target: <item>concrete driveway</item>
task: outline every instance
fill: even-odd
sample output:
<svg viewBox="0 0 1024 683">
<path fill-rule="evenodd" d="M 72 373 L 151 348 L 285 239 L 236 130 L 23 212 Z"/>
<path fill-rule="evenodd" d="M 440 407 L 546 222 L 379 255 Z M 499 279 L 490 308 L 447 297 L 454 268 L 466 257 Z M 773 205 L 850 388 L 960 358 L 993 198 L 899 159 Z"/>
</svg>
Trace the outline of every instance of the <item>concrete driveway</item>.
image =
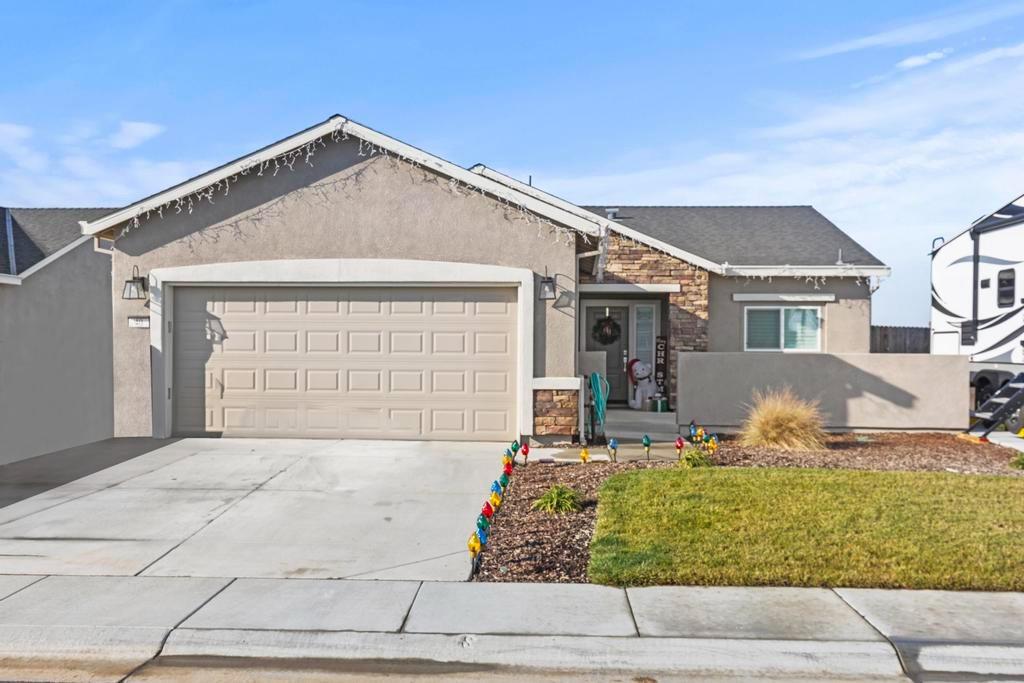
<svg viewBox="0 0 1024 683">
<path fill-rule="evenodd" d="M 0 574 L 57 574 L 240 577 L 465 580 L 470 566 L 464 544 L 490 483 L 500 472 L 504 444 L 242 439 L 185 439 L 0 509 Z"/>
</svg>

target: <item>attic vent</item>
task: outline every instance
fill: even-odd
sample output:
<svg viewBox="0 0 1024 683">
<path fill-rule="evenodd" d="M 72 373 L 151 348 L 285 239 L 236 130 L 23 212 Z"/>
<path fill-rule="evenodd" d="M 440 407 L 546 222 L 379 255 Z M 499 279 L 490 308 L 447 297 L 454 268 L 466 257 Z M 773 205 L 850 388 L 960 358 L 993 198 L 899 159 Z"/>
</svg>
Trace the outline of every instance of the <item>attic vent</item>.
<svg viewBox="0 0 1024 683">
<path fill-rule="evenodd" d="M 606 218 L 609 220 L 615 220 L 617 217 L 620 208 L 605 208 Z"/>
</svg>

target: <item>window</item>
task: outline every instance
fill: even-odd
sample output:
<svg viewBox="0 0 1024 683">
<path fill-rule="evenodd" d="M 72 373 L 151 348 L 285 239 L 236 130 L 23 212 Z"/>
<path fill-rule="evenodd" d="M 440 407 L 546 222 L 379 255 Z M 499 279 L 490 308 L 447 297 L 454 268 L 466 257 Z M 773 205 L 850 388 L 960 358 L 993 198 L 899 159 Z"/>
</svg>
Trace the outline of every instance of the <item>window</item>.
<svg viewBox="0 0 1024 683">
<path fill-rule="evenodd" d="M 997 279 L 997 303 L 1000 308 L 1013 306 L 1015 301 L 1015 271 L 1011 269 L 999 271 Z"/>
<path fill-rule="evenodd" d="M 820 309 L 816 307 L 746 307 L 745 312 L 745 351 L 772 351 L 811 352 L 820 350 L 820 334 L 821 322 Z"/>
</svg>

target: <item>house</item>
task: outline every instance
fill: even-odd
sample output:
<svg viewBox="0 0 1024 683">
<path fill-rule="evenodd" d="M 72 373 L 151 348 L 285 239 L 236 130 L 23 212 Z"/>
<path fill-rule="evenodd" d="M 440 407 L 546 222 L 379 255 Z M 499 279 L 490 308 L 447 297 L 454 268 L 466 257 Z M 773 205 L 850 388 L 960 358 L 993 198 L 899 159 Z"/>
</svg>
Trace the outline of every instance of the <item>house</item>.
<svg viewBox="0 0 1024 683">
<path fill-rule="evenodd" d="M 29 209 L 0 207 L 0 464 L 15 461 L 109 437 L 113 428 L 112 405 L 111 295 L 110 254 L 94 250 L 94 238 L 82 235 L 79 222 L 96 219 L 113 210 L 101 208 L 67 209 Z"/>
<path fill-rule="evenodd" d="M 811 207 L 579 207 L 480 165 L 465 169 L 339 115 L 322 123 L 104 216 L 82 218 L 82 231 L 110 248 L 112 263 L 113 430 L 116 436 L 204 435 L 499 440 L 528 436 L 543 440 L 570 438 L 579 432 L 583 365 L 599 357 L 613 386 L 612 401 L 625 399 L 624 361 L 716 349 L 787 352 L 868 350 L 871 288 L 889 269 Z M 666 392 L 672 394 L 674 362 L 666 362 L 661 380 Z"/>
</svg>

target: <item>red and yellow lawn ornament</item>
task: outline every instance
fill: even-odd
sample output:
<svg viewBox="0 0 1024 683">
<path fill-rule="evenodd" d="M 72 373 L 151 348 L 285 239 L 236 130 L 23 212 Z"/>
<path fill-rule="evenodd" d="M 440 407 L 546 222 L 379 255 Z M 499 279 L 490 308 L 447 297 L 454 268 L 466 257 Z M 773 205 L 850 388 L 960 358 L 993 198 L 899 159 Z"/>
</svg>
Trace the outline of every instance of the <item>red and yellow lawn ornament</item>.
<svg viewBox="0 0 1024 683">
<path fill-rule="evenodd" d="M 523 457 L 523 462 L 524 466 L 527 464 L 530 448 L 528 443 L 524 442 L 522 445 L 521 450 Z"/>
<path fill-rule="evenodd" d="M 675 445 L 677 456 L 677 460 L 681 460 L 683 450 L 685 443 L 681 436 L 677 436 L 675 441 Z"/>
<path fill-rule="evenodd" d="M 481 509 L 481 514 L 489 520 L 493 517 L 494 513 L 494 509 L 489 501 L 485 501 Z"/>
</svg>

